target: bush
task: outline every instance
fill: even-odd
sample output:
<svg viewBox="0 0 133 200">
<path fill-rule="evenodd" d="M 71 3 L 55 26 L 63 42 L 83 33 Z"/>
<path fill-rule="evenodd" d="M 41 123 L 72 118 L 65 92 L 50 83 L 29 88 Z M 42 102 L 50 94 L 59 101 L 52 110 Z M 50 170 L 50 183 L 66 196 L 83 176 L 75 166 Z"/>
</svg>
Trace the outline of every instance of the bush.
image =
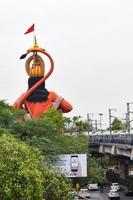
<svg viewBox="0 0 133 200">
<path fill-rule="evenodd" d="M 45 165 L 44 158 L 37 149 L 29 147 L 24 143 L 16 139 L 12 136 L 7 133 L 0 136 L 0 199 L 5 200 L 60 200 L 58 199 L 65 200 L 71 200 L 70 193 L 72 189 L 71 185 L 68 180 L 68 179 L 59 173 L 53 171 L 50 167 Z"/>
<path fill-rule="evenodd" d="M 43 174 L 41 170 L 41 166 L 40 164 L 42 160 L 42 157 L 36 149 L 30 148 L 25 144 L 21 142 L 17 141 L 10 135 L 6 135 L 4 134 L 0 139 L 0 199 L 5 200 L 28 200 L 32 199 L 36 200 L 40 200 L 44 199 L 43 196 L 44 189 L 43 186 Z"/>
</svg>

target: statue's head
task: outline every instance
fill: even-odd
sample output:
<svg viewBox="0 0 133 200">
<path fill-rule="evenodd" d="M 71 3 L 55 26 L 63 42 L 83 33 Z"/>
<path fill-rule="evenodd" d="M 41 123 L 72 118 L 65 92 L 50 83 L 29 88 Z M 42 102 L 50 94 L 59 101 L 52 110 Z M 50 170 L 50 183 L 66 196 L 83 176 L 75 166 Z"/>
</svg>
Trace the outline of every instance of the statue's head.
<svg viewBox="0 0 133 200">
<path fill-rule="evenodd" d="M 28 58 L 25 64 L 25 68 L 27 73 L 30 77 L 41 77 L 45 75 L 45 65 L 43 60 L 37 53 L 33 53 L 33 55 Z"/>
</svg>

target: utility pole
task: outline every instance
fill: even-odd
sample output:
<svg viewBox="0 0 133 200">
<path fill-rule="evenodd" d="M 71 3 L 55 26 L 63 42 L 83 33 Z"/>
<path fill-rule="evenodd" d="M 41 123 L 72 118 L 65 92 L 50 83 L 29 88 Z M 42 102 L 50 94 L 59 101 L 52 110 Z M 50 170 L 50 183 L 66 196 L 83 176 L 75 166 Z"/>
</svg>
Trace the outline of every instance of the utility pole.
<svg viewBox="0 0 133 200">
<path fill-rule="evenodd" d="M 112 115 L 111 111 L 114 111 L 112 110 L 116 111 L 116 109 L 109 109 L 109 130 L 111 135 L 112 131 L 112 119 L 111 121 L 112 117 L 115 117 L 113 116 Z"/>
<path fill-rule="evenodd" d="M 128 118 L 127 113 L 121 113 L 126 116 L 125 117 L 125 118 L 122 119 L 125 121 L 126 125 L 126 130 L 128 126 Z"/>
<path fill-rule="evenodd" d="M 89 126 L 88 129 L 88 143 L 87 147 L 88 145 L 87 152 L 87 157 L 89 157 L 90 156 L 89 151 L 89 143 L 90 135 L 89 137 L 90 127 L 92 129 L 92 121 L 90 117 L 90 115 L 94 115 L 91 113 L 87 113 L 87 121 Z M 91 130 L 91 131 L 92 131 L 93 130 Z"/>
<path fill-rule="evenodd" d="M 130 110 L 129 101 L 127 104 L 127 117 L 126 115 L 127 119 L 126 117 L 127 123 L 127 130 L 129 135 L 130 133 Z"/>
<path fill-rule="evenodd" d="M 127 112 L 126 114 L 125 112 L 126 122 L 126 127 L 128 123 L 128 121 Z"/>
<path fill-rule="evenodd" d="M 88 132 L 88 134 L 90 130 L 89 130 L 91 126 L 92 129 L 92 118 L 91 120 L 90 115 L 94 115 L 91 113 L 87 113 L 87 122 L 89 123 L 89 127 Z"/>
<path fill-rule="evenodd" d="M 87 120 L 89 123 L 90 119 L 90 113 L 87 113 Z"/>
<path fill-rule="evenodd" d="M 133 120 L 130 120 L 130 113 L 133 113 L 133 112 L 130 111 L 130 104 L 132 104 L 133 104 L 132 102 L 130 103 L 128 101 L 127 106 L 127 113 L 126 117 L 127 127 L 128 134 L 130 134 L 131 126 L 130 122 Z"/>
<path fill-rule="evenodd" d="M 93 131 L 94 133 L 97 132 L 98 128 L 96 127 L 98 127 L 98 123 L 97 120 L 90 120 L 93 122 L 92 125 Z"/>
<path fill-rule="evenodd" d="M 109 109 L 109 127 L 110 135 L 112 131 L 111 118 L 111 109 Z"/>
<path fill-rule="evenodd" d="M 100 119 L 100 131 L 102 134 L 102 118 L 103 114 L 101 113 L 99 113 Z"/>
<path fill-rule="evenodd" d="M 97 133 L 97 120 L 95 120 L 95 129 Z"/>
</svg>

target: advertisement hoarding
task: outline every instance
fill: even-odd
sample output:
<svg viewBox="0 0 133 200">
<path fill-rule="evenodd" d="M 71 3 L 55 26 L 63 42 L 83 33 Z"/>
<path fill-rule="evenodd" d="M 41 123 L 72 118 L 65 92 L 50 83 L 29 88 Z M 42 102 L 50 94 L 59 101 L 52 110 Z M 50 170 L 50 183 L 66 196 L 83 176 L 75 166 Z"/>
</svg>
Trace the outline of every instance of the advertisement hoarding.
<svg viewBox="0 0 133 200">
<path fill-rule="evenodd" d="M 55 168 L 58 169 L 68 177 L 87 177 L 87 155 L 85 154 L 67 154 L 63 155 L 59 155 L 57 160 L 55 164 Z"/>
</svg>

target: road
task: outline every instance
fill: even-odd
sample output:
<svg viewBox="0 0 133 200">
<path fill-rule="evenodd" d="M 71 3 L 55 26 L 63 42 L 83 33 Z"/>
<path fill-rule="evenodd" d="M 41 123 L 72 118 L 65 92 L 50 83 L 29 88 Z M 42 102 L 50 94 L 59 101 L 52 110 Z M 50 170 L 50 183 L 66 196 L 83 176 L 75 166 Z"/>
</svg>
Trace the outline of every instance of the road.
<svg viewBox="0 0 133 200">
<path fill-rule="evenodd" d="M 89 191 L 90 195 L 90 200 L 108 200 L 108 195 L 107 195 L 109 191 L 110 188 L 109 187 L 105 187 L 104 190 L 104 192 L 102 193 L 98 191 Z M 133 196 L 129 197 L 124 195 L 124 192 L 122 191 L 119 192 L 120 196 L 120 200 L 133 200 Z"/>
<path fill-rule="evenodd" d="M 95 200 L 104 200 L 106 199 L 102 197 L 100 193 L 101 192 L 95 191 L 91 191 L 89 192 L 90 194 L 90 199 Z"/>
</svg>

